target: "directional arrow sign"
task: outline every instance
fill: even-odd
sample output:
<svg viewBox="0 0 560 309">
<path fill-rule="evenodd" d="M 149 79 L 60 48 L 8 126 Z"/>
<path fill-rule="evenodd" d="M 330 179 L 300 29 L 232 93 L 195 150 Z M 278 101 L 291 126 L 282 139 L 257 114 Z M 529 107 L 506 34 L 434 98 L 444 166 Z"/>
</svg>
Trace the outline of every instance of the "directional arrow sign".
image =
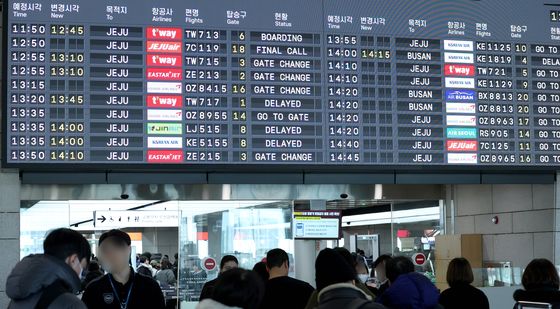
<svg viewBox="0 0 560 309">
<path fill-rule="evenodd" d="M 139 227 L 177 227 L 179 220 L 179 213 L 176 211 L 167 211 L 164 210 L 160 211 L 94 211 L 94 227 L 103 229 L 112 228 Z"/>
</svg>

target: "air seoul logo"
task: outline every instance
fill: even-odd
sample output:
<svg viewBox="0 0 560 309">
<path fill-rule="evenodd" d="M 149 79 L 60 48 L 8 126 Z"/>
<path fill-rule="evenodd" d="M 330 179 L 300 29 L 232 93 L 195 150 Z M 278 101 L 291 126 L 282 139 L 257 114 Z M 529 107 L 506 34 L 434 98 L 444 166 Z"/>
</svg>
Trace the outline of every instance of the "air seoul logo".
<svg viewBox="0 0 560 309">
<path fill-rule="evenodd" d="M 477 138 L 477 129 L 475 128 L 470 128 L 460 127 L 458 128 L 447 128 L 446 133 L 446 134 L 448 138 L 461 139 L 473 139 Z"/>
<path fill-rule="evenodd" d="M 453 101 L 466 102 L 470 102 L 475 101 L 475 91 L 471 90 L 466 90 L 462 89 L 464 90 L 446 90 L 445 97 L 446 95 L 446 100 Z"/>
</svg>

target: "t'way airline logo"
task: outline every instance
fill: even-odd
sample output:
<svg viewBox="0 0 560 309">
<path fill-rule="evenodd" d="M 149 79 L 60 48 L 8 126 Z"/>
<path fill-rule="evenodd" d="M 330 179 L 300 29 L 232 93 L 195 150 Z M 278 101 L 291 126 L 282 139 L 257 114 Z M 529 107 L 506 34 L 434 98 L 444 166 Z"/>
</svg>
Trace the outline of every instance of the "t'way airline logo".
<svg viewBox="0 0 560 309">
<path fill-rule="evenodd" d="M 182 97 L 180 96 L 168 95 L 148 95 L 146 101 L 148 107 L 170 108 L 175 107 L 182 107 Z"/>
<path fill-rule="evenodd" d="M 449 64 L 445 64 L 445 75 L 447 76 L 451 75 L 452 76 L 474 76 L 475 70 L 473 65 L 450 64 Z"/>
<path fill-rule="evenodd" d="M 182 57 L 178 55 L 161 55 L 163 54 L 156 55 L 152 54 L 147 56 L 147 60 L 148 66 L 164 66 L 181 67 L 182 65 Z"/>
<path fill-rule="evenodd" d="M 148 68 L 147 71 L 147 79 L 152 80 L 181 80 L 182 78 L 182 70 L 180 69 L 154 68 Z"/>
<path fill-rule="evenodd" d="M 177 53 L 181 53 L 182 51 L 182 42 L 157 41 L 148 41 L 147 44 L 147 52 L 164 52 Z"/>
<path fill-rule="evenodd" d="M 470 151 L 468 152 L 477 151 L 478 149 L 478 145 L 476 140 L 448 140 L 447 143 L 447 150 L 450 151 Z"/>
<path fill-rule="evenodd" d="M 147 30 L 147 38 L 150 39 L 164 39 L 181 40 L 182 38 L 182 32 L 180 28 L 174 28 L 154 27 L 148 27 Z"/>
</svg>

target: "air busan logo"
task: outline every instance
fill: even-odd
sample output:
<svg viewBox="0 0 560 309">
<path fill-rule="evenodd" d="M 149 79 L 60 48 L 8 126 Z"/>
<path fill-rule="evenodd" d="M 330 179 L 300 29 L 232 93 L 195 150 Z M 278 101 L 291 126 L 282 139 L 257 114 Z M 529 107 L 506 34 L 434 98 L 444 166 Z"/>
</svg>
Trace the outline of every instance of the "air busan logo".
<svg viewBox="0 0 560 309">
<path fill-rule="evenodd" d="M 446 90 L 446 100 L 451 101 L 467 102 L 471 102 L 475 101 L 475 91 L 471 90 Z"/>
<path fill-rule="evenodd" d="M 182 70 L 180 69 L 174 69 L 152 68 L 148 68 L 147 71 L 147 79 L 150 80 L 181 80 L 182 78 Z"/>
<path fill-rule="evenodd" d="M 148 107 L 163 108 L 167 108 L 182 107 L 182 97 L 180 96 L 166 95 L 148 95 L 146 99 L 146 102 Z"/>
<path fill-rule="evenodd" d="M 162 52 L 177 53 L 181 53 L 182 51 L 182 47 L 181 42 L 153 41 L 148 41 L 147 44 L 147 52 Z"/>
<path fill-rule="evenodd" d="M 181 40 L 182 38 L 182 32 L 180 28 L 174 28 L 154 27 L 148 27 L 147 30 L 147 38 L 150 39 L 162 39 Z"/>
<path fill-rule="evenodd" d="M 147 153 L 147 161 L 150 163 L 171 163 L 182 162 L 184 157 L 182 151 L 180 150 L 149 150 Z"/>
<path fill-rule="evenodd" d="M 182 57 L 178 55 L 163 55 L 161 54 L 157 55 L 151 54 L 147 56 L 147 62 L 148 66 L 162 66 L 177 67 L 181 67 L 182 65 Z"/>
</svg>

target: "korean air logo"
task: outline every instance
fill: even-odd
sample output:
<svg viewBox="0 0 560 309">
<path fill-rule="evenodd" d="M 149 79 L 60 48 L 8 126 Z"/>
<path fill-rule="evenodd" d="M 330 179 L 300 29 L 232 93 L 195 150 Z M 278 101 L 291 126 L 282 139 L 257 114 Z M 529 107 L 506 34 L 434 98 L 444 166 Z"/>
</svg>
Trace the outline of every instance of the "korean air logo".
<svg viewBox="0 0 560 309">
<path fill-rule="evenodd" d="M 475 101 L 475 91 L 471 90 L 466 90 L 462 89 L 464 90 L 446 90 L 446 100 L 452 101 L 465 102 L 470 102 Z"/>
</svg>

